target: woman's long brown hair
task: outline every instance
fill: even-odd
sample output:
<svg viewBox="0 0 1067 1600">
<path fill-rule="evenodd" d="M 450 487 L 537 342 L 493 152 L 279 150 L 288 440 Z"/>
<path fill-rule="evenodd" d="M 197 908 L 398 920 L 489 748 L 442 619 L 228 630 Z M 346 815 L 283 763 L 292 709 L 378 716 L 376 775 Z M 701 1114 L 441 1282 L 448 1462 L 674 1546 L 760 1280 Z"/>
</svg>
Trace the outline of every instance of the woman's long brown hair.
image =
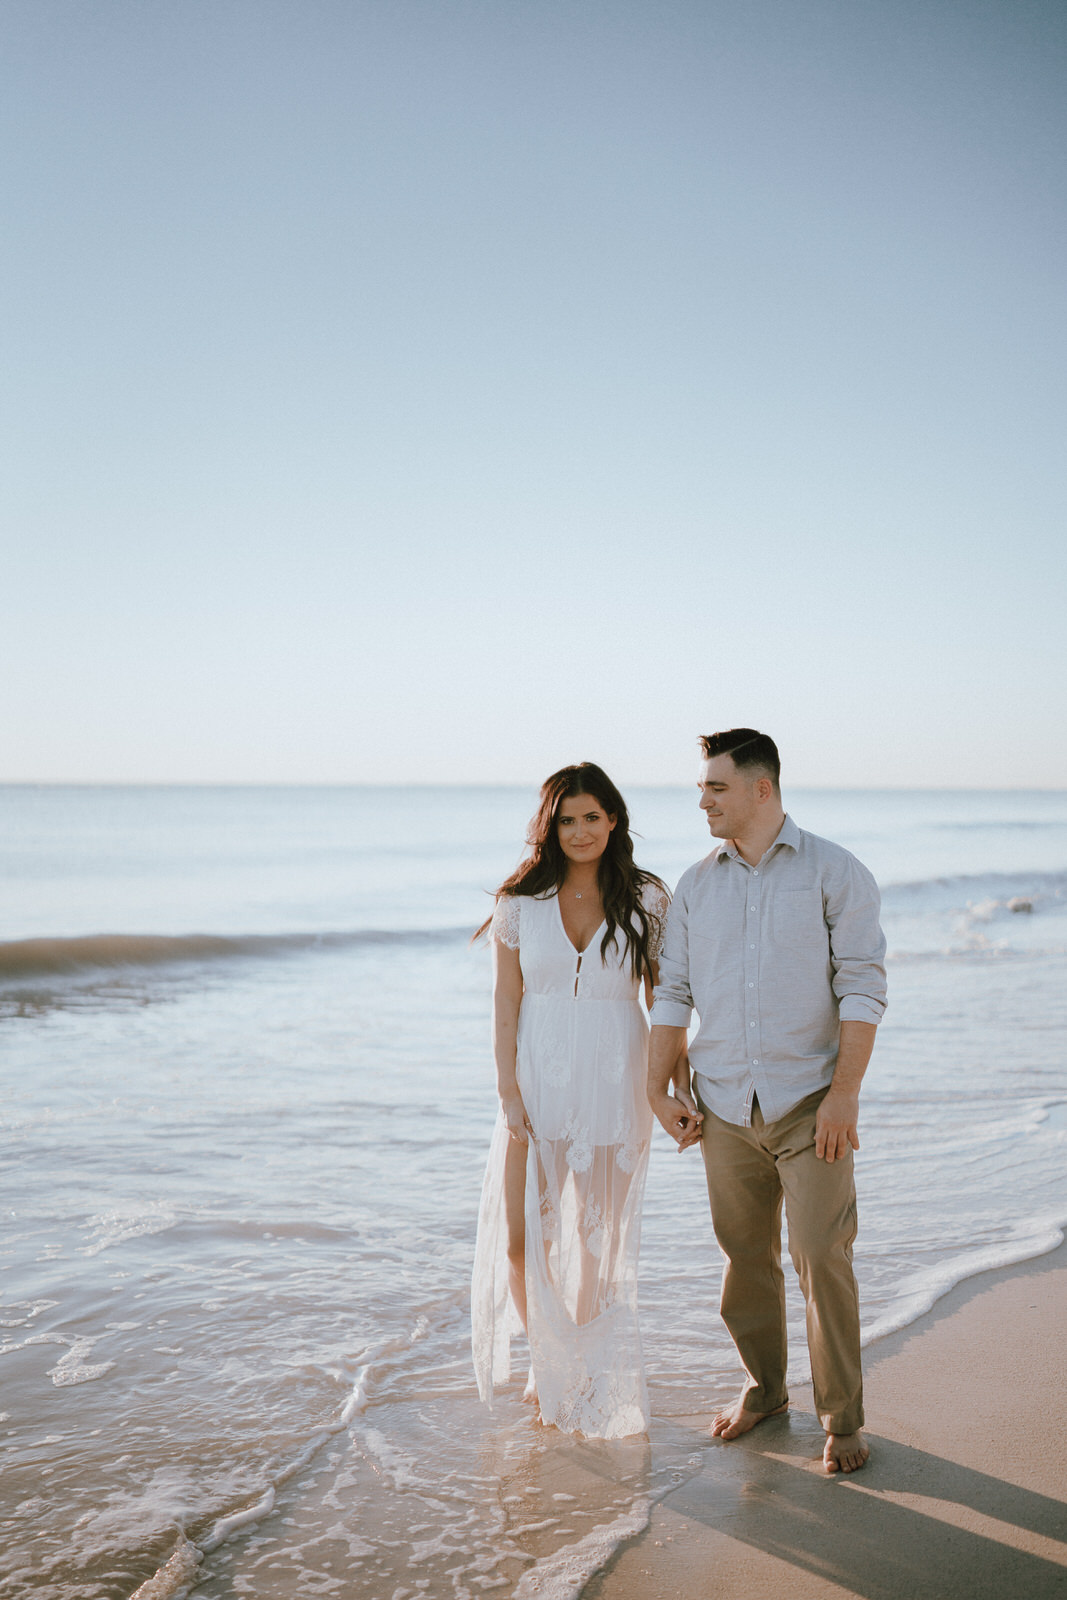
<svg viewBox="0 0 1067 1600">
<path fill-rule="evenodd" d="M 641 900 L 641 889 L 650 882 L 667 892 L 660 879 L 638 868 L 634 860 L 628 810 L 622 796 L 605 772 L 591 761 L 565 767 L 549 777 L 541 787 L 539 806 L 528 828 L 527 842 L 530 853 L 499 887 L 495 896 L 542 896 L 558 892 L 566 876 L 567 860 L 558 841 L 557 820 L 562 801 L 590 793 L 615 823 L 598 864 L 598 885 L 605 916 L 605 933 L 600 947 L 602 960 L 620 928 L 629 950 L 632 973 L 639 980 L 649 968 L 649 942 L 652 922 Z M 493 919 L 490 915 L 474 935 L 475 940 L 485 933 Z"/>
</svg>

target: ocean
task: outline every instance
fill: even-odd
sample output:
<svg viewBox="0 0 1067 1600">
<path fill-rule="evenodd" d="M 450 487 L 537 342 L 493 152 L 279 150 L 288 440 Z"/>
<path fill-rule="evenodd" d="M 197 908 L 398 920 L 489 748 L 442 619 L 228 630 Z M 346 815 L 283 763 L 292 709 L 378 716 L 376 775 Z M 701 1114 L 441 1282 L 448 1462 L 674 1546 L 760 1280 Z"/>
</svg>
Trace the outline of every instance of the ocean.
<svg viewBox="0 0 1067 1600">
<path fill-rule="evenodd" d="M 468 941 L 517 858 L 536 793 L 520 788 L 101 788 L 0 787 L 0 1590 L 44 1600 L 345 1596 L 345 1600 L 471 1600 L 483 1594 L 565 1600 L 703 1457 L 690 1419 L 735 1395 L 740 1372 L 716 1313 L 720 1274 L 697 1152 L 679 1155 L 657 1129 L 645 1209 L 641 1307 L 653 1413 L 649 1437 L 607 1444 L 564 1438 L 535 1424 L 517 1383 L 488 1411 L 477 1402 L 469 1354 L 468 1291 L 480 1182 L 495 1114 L 487 950 Z M 1054 1249 L 1067 1222 L 1067 793 L 791 791 L 784 798 L 796 821 L 855 850 L 882 884 L 891 998 L 862 1097 L 857 1263 L 866 1339 L 906 1325 L 961 1278 Z M 629 791 L 639 862 L 671 884 L 708 846 L 694 788 Z M 797 1380 L 805 1373 L 801 1300 L 790 1284 L 791 1350 Z"/>
</svg>

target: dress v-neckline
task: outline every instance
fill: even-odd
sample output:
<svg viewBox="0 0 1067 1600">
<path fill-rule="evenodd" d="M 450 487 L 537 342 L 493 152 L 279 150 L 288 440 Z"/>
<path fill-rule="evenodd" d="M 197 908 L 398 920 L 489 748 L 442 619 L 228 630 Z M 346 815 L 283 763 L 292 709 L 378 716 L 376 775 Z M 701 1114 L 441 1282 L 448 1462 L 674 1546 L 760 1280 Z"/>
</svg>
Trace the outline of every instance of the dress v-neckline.
<svg viewBox="0 0 1067 1600">
<path fill-rule="evenodd" d="M 592 944 L 596 935 L 606 924 L 606 917 L 602 918 L 600 922 L 593 930 L 585 947 L 579 949 L 568 933 L 563 919 L 559 893 L 555 895 L 559 925 L 564 937 L 571 948 L 579 957 L 583 956 Z"/>
</svg>

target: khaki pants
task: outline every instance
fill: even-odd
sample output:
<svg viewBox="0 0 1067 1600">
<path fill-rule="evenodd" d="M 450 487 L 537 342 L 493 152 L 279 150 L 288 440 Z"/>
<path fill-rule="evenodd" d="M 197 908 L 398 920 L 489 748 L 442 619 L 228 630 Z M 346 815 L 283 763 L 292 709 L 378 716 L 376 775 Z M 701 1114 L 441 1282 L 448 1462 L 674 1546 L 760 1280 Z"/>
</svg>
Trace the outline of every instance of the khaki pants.
<svg viewBox="0 0 1067 1600">
<path fill-rule="evenodd" d="M 746 1409 L 767 1413 L 785 1403 L 787 1355 L 784 1279 L 781 1262 L 781 1217 L 784 1197 L 790 1253 L 806 1299 L 808 1343 L 817 1413 L 825 1431 L 845 1435 L 863 1425 L 858 1298 L 852 1267 L 852 1247 L 857 1225 L 852 1152 L 830 1164 L 814 1156 L 815 1118 L 825 1090 L 820 1090 L 768 1125 L 755 1105 L 750 1128 L 719 1120 L 705 1105 L 702 1143 L 714 1231 L 726 1260 L 720 1311 L 750 1379 L 742 1400 Z"/>
</svg>

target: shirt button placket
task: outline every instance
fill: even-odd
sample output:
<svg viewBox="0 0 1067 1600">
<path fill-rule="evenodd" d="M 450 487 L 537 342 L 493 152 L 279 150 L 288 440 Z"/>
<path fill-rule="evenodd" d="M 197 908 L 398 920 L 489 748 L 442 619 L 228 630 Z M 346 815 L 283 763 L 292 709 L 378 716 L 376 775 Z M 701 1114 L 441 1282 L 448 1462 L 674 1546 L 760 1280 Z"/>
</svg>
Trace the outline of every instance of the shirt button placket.
<svg viewBox="0 0 1067 1600">
<path fill-rule="evenodd" d="M 754 1068 L 758 1066 L 760 1057 L 759 998 L 760 891 L 762 886 L 758 869 L 749 873 L 745 884 L 746 902 L 745 925 L 746 938 L 745 967 L 746 990 L 745 1017 L 745 1038 L 751 1064 Z"/>
</svg>

